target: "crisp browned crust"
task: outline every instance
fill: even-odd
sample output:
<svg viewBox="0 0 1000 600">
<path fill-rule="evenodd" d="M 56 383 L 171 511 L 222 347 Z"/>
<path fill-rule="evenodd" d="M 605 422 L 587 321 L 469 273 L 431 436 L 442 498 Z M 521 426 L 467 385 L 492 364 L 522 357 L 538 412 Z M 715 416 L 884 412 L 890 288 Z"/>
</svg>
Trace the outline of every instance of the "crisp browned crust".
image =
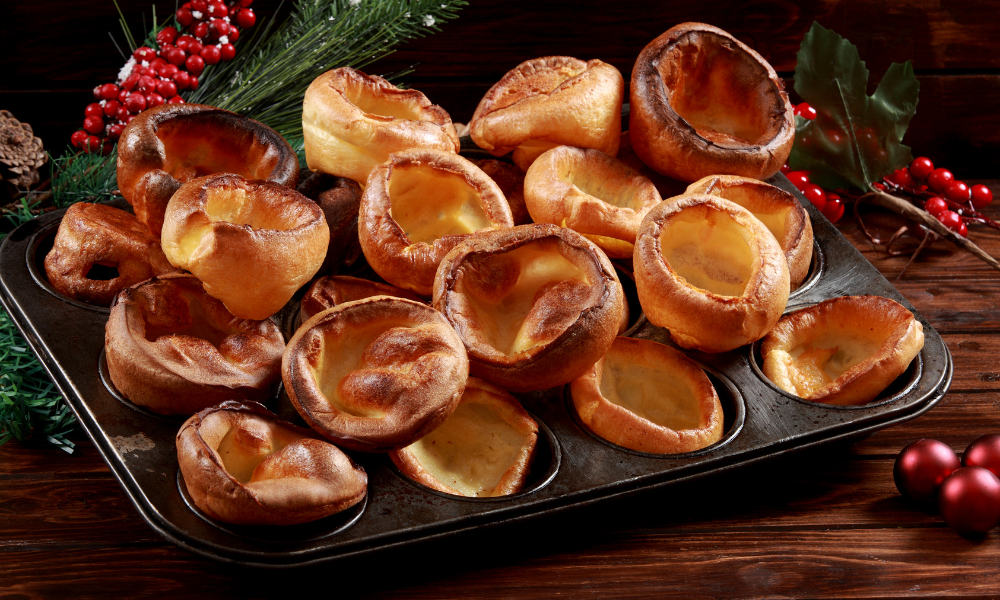
<svg viewBox="0 0 1000 600">
<path fill-rule="evenodd" d="M 362 198 L 359 220 L 359 237 L 367 262 L 383 279 L 398 287 L 411 290 L 423 296 L 430 296 L 437 267 L 443 257 L 473 231 L 498 227 L 507 228 L 513 225 L 510 208 L 496 183 L 470 161 L 456 154 L 426 149 L 413 149 L 392 154 L 387 161 L 373 170 Z"/>
<path fill-rule="evenodd" d="M 323 211 L 330 231 L 330 241 L 324 261 L 318 273 L 335 273 L 341 268 L 354 262 L 362 254 L 358 233 L 358 218 L 362 191 L 358 182 L 337 176 L 328 188 L 318 194 L 315 200 Z"/>
<path fill-rule="evenodd" d="M 300 169 L 295 152 L 278 133 L 257 121 L 228 111 L 198 104 L 166 104 L 145 111 L 135 117 L 125 128 L 118 143 L 117 180 L 123 196 L 134 207 L 137 218 L 149 227 L 154 235 L 160 235 L 167 203 L 181 185 L 195 178 L 221 172 L 238 174 L 249 179 L 262 179 L 295 189 Z"/>
<path fill-rule="evenodd" d="M 570 228 L 582 234 L 596 244 L 611 258 L 631 258 L 636 234 L 645 214 L 662 200 L 651 181 L 627 165 L 597 150 L 560 146 L 541 154 L 531 166 L 526 174 L 524 187 L 527 206 L 533 220 L 540 223 L 550 223 Z"/>
<path fill-rule="evenodd" d="M 667 346 L 648 340 L 618 337 L 608 352 L 581 377 L 573 381 L 570 387 L 573 403 L 582 422 L 596 434 L 612 443 L 638 451 L 667 454 L 689 452 L 703 448 L 720 440 L 723 432 L 723 411 L 716 391 L 703 370 L 683 354 Z"/>
<path fill-rule="evenodd" d="M 421 298 L 412 292 L 386 284 L 349 276 L 325 276 L 317 279 L 309 288 L 301 301 L 299 315 L 299 323 L 303 323 L 322 311 L 344 303 L 380 295 L 390 296 L 409 299 L 414 301 L 423 302 Z"/>
<path fill-rule="evenodd" d="M 789 155 L 794 138 L 793 110 L 781 81 L 771 66 L 757 53 L 721 29 L 700 23 L 683 23 L 672 28 L 648 44 L 639 55 L 632 73 L 630 92 L 631 107 L 629 128 L 632 146 L 643 162 L 659 172 L 684 181 L 694 181 L 708 175 L 725 173 L 763 179 L 778 171 Z"/>
<path fill-rule="evenodd" d="M 613 157 L 617 153 L 621 128 L 621 109 L 625 84 L 619 71 L 611 65 L 595 59 L 588 62 L 565 56 L 549 56 L 526 61 L 507 73 L 481 100 L 469 125 L 470 136 L 477 145 L 498 157 L 515 150 L 514 161 L 525 172 L 539 154 L 555 146 L 564 145 L 597 149 Z"/>
<path fill-rule="evenodd" d="M 777 240 L 785 254 L 788 263 L 792 291 L 800 286 L 808 275 L 812 259 L 813 245 L 813 231 L 808 213 L 799 201 L 791 194 L 767 183 L 752 178 L 727 175 L 712 175 L 690 184 L 685 193 L 701 193 L 718 196 L 736 203 L 751 211 L 768 229 Z"/>
<path fill-rule="evenodd" d="M 441 314 L 424 304 L 400 298 L 377 296 L 340 305 L 318 314 L 302 325 L 289 342 L 282 361 L 282 377 L 291 401 L 305 421 L 327 438 L 341 446 L 367 452 L 379 452 L 408 445 L 427 434 L 447 418 L 459 401 L 469 373 L 468 359 L 460 338 Z"/>
<path fill-rule="evenodd" d="M 266 401 L 272 397 L 280 376 L 280 363 L 284 340 L 277 325 L 270 320 L 256 321 L 237 318 L 224 309 L 222 303 L 208 295 L 195 277 L 187 274 L 168 274 L 123 290 L 113 306 L 106 326 L 105 349 L 109 373 L 115 386 L 121 394 L 133 402 L 161 414 L 188 415 L 225 400 Z"/>
<path fill-rule="evenodd" d="M 667 328 L 675 342 L 683 347 L 710 352 L 726 352 L 763 337 L 779 319 L 787 303 L 789 292 L 788 265 L 780 246 L 764 225 L 747 210 L 728 200 L 702 194 L 694 194 L 665 201 L 648 213 L 640 229 L 633 262 L 639 299 L 647 319 L 655 325 Z"/>
<path fill-rule="evenodd" d="M 511 209 L 514 225 L 521 225 L 531 223 L 531 218 L 525 203 L 524 190 L 525 173 L 513 165 L 502 161 L 491 159 L 482 159 L 474 162 L 478 167 L 497 183 L 508 203 Z"/>
<path fill-rule="evenodd" d="M 221 300 L 235 316 L 261 320 L 278 312 L 299 288 L 313 277 L 325 259 L 330 235 L 323 212 L 318 205 L 292 189 L 266 181 L 245 179 L 234 174 L 216 174 L 192 180 L 178 190 L 168 205 L 162 237 L 163 251 L 173 265 L 189 270 L 203 282 L 208 293 Z"/>
<path fill-rule="evenodd" d="M 609 259 L 590 241 L 572 230 L 548 224 L 534 224 L 479 233 L 454 248 L 442 262 L 435 279 L 433 305 L 444 314 L 459 333 L 469 353 L 472 374 L 511 391 L 541 390 L 564 384 L 575 379 L 608 350 L 621 324 L 625 304 L 623 290 Z"/>
<path fill-rule="evenodd" d="M 439 427 L 413 444 L 389 453 L 390 458 L 403 474 L 428 487 L 450 494 L 473 497 L 492 497 L 508 495 L 521 491 L 529 474 L 537 440 L 537 424 L 514 397 L 504 390 L 471 376 L 457 408 Z"/>
<path fill-rule="evenodd" d="M 119 291 L 157 275 L 161 275 L 175 270 L 164 255 L 158 239 L 130 213 L 106 205 L 78 203 L 69 207 L 62 219 L 51 251 L 46 255 L 44 263 L 46 274 L 53 288 L 71 298 L 96 305 L 109 306 Z M 95 264 L 116 269 L 119 275 L 110 279 L 92 279 L 88 277 Z"/>
<path fill-rule="evenodd" d="M 449 114 L 439 106 L 432 104 L 420 91 L 399 89 L 381 77 L 371 76 L 347 67 L 327 71 L 315 79 L 306 91 L 303 106 L 303 131 L 307 163 L 310 169 L 355 180 L 364 186 L 372 169 L 386 160 L 393 153 L 412 148 L 435 149 L 444 152 L 457 153 L 461 147 Z"/>
<path fill-rule="evenodd" d="M 762 345 L 763 369 L 766 376 L 779 387 L 793 394 L 818 402 L 842 405 L 864 404 L 871 401 L 903 373 L 922 348 L 924 341 L 922 326 L 906 308 L 893 300 L 876 296 L 846 296 L 826 300 L 808 308 L 794 312 L 782 318 L 765 338 Z M 814 348 L 836 348 L 835 355 L 853 356 L 852 365 L 827 384 L 812 386 L 816 389 L 800 389 L 801 377 L 797 375 L 798 359 L 797 352 Z"/>
<path fill-rule="evenodd" d="M 319 438 L 313 431 L 282 421 L 257 403 L 224 402 L 193 415 L 181 427 L 176 437 L 178 462 L 187 490 L 195 504 L 210 517 L 229 523 L 244 525 L 291 525 L 309 522 L 340 512 L 360 502 L 367 494 L 367 476 L 364 470 L 336 447 Z"/>
<path fill-rule="evenodd" d="M 657 172 L 644 163 L 636 154 L 632 146 L 629 131 L 625 131 L 621 134 L 619 151 L 616 158 L 637 171 L 652 181 L 657 190 L 664 199 L 683 194 L 688 184 Z"/>
</svg>

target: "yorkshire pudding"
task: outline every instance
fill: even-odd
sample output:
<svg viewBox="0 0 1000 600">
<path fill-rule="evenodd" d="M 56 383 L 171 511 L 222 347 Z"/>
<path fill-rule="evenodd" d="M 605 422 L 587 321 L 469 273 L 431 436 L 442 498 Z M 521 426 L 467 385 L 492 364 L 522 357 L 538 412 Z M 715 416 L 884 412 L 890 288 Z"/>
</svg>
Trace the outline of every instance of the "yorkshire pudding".
<svg viewBox="0 0 1000 600">
<path fill-rule="evenodd" d="M 470 161 L 458 155 L 437 150 L 414 149 L 393 154 L 387 161 L 373 170 L 362 198 L 359 220 L 359 237 L 362 248 L 370 266 L 385 280 L 398 287 L 412 290 L 424 296 L 430 296 L 438 264 L 447 253 L 470 234 L 479 230 L 513 226 L 510 208 L 496 183 Z"/>
<path fill-rule="evenodd" d="M 176 437 L 178 462 L 187 490 L 195 504 L 210 517 L 229 523 L 243 525 L 290 525 L 310 522 L 342 511 L 362 501 L 367 492 L 367 476 L 365 471 L 340 450 L 311 431 L 280 420 L 257 403 L 242 403 L 229 401 L 204 410 L 190 417 L 181 427 Z"/>
<path fill-rule="evenodd" d="M 208 295 L 195 277 L 187 274 L 168 274 L 123 290 L 118 296 L 106 325 L 105 350 L 109 374 L 118 391 L 134 403 L 161 414 L 189 415 L 225 400 L 266 401 L 272 397 L 279 379 L 284 340 L 277 325 L 270 320 L 256 321 L 237 318 L 224 309 L 222 303 Z"/>
<path fill-rule="evenodd" d="M 343 447 L 366 452 L 380 452 L 409 445 L 434 429 L 453 412 L 462 394 L 469 372 L 468 359 L 460 338 L 441 314 L 424 304 L 400 298 L 378 296 L 340 305 L 316 315 L 300 327 L 288 344 L 282 363 L 282 377 L 291 401 L 306 422 L 325 437 Z"/>
<path fill-rule="evenodd" d="M 524 189 L 527 207 L 534 222 L 550 223 L 570 228 L 582 234 L 596 244 L 611 258 L 631 258 L 633 254 L 635 237 L 643 218 L 648 211 L 661 202 L 661 197 L 651 181 L 623 163 L 597 150 L 560 146 L 541 154 L 526 173 Z"/>
<path fill-rule="evenodd" d="M 629 131 L 624 131 L 621 136 L 619 152 L 615 157 L 650 180 L 664 199 L 683 194 L 688 184 L 657 172 L 645 164 L 636 154 L 631 144 Z"/>
<path fill-rule="evenodd" d="M 249 179 L 263 179 L 294 189 L 298 178 L 299 164 L 294 150 L 278 133 L 258 121 L 224 110 L 197 104 L 165 104 L 144 111 L 131 120 L 122 133 L 118 143 L 117 179 L 122 195 L 133 206 L 138 220 L 147 225 L 154 235 L 160 235 L 167 203 L 181 185 L 193 179 L 215 173 L 234 173 Z"/>
<path fill-rule="evenodd" d="M 540 154 L 556 146 L 563 145 L 597 149 L 613 157 L 617 153 L 621 128 L 621 112 L 624 89 L 624 82 L 620 72 L 613 66 L 596 59 L 588 62 L 565 56 L 550 56 L 526 61 L 513 69 L 491 88 L 480 102 L 469 125 L 471 139 L 479 146 L 495 156 L 502 156 L 514 150 L 513 160 L 524 172 Z"/>
<path fill-rule="evenodd" d="M 347 66 L 326 72 L 315 79 L 306 91 L 303 104 L 303 132 L 307 165 L 312 170 L 349 178 L 364 186 L 372 169 L 387 160 L 390 154 L 412 148 L 435 149 L 444 152 L 457 153 L 461 146 L 449 114 L 439 106 L 432 104 L 420 91 L 400 89 L 380 77 L 366 75 Z"/>
<path fill-rule="evenodd" d="M 320 274 L 337 273 L 339 269 L 354 263 L 362 253 L 358 236 L 358 216 L 362 191 L 358 183 L 347 178 L 331 176 L 321 173 L 313 173 L 300 184 L 297 190 L 318 204 L 324 213 L 330 232 L 330 241 L 324 261 L 319 271 Z"/>
<path fill-rule="evenodd" d="M 609 349 L 622 322 L 625 304 L 623 289 L 609 260 L 593 243 L 572 230 L 548 224 L 534 224 L 479 233 L 457 246 L 442 262 L 435 279 L 433 306 L 444 314 L 458 332 L 468 350 L 472 375 L 513 391 L 543 390 L 573 381 Z"/>
<path fill-rule="evenodd" d="M 405 475 L 426 486 L 450 494 L 469 497 L 493 497 L 514 494 L 521 490 L 529 473 L 537 439 L 537 424 L 514 397 L 504 390 L 471 376 L 457 408 L 441 425 L 413 444 L 389 453 L 391 460 Z"/>
<path fill-rule="evenodd" d="M 162 236 L 163 250 L 171 264 L 190 271 L 204 283 L 206 291 L 223 302 L 228 310 L 238 317 L 254 319 L 267 318 L 281 309 L 297 290 L 314 276 L 325 259 L 329 242 L 329 230 L 322 210 L 318 205 L 292 189 L 261 180 L 246 180 L 234 174 L 217 174 L 195 179 L 185 184 L 174 194 L 167 208 Z"/>
<path fill-rule="evenodd" d="M 507 201 L 511 210 L 514 225 L 519 225 L 531 223 L 531 218 L 525 203 L 524 192 L 524 183 L 525 173 L 512 164 L 492 159 L 482 159 L 474 162 L 480 169 L 496 182 Z"/>
<path fill-rule="evenodd" d="M 71 298 L 95 305 L 108 306 L 121 290 L 157 275 L 164 274 L 175 270 L 164 255 L 157 238 L 151 235 L 148 229 L 131 214 L 109 206 L 82 202 L 70 206 L 62 218 L 53 246 L 43 262 L 49 283 L 59 292 Z"/>
<path fill-rule="evenodd" d="M 762 346 L 763 370 L 766 376 L 781 389 L 805 399 L 834 405 L 856 405 L 870 402 L 904 372 L 924 345 L 922 326 L 905 307 L 890 299 L 874 296 L 846 296 L 831 299 L 785 316 L 764 339 Z"/>
<path fill-rule="evenodd" d="M 633 261 L 639 300 L 647 319 L 655 325 L 668 329 L 677 345 L 707 352 L 726 352 L 763 337 L 780 318 L 789 297 L 789 274 L 787 262 L 779 244 L 763 224 L 744 208 L 725 199 L 702 194 L 693 194 L 663 202 L 648 213 L 641 226 Z"/>
<path fill-rule="evenodd" d="M 684 181 L 695 181 L 708 175 L 724 173 L 763 179 L 778 171 L 789 156 L 795 133 L 793 111 L 781 80 L 770 65 L 758 54 L 721 29 L 700 23 L 683 23 L 672 28 L 648 44 L 640 54 L 633 69 L 630 91 L 631 110 L 629 128 L 632 146 L 643 162 L 659 172 Z"/>
<path fill-rule="evenodd" d="M 299 315 L 299 322 L 303 323 L 324 310 L 349 302 L 380 295 L 404 298 L 419 302 L 424 302 L 421 298 L 412 292 L 386 284 L 349 276 L 326 276 L 318 279 L 312 284 L 301 301 Z"/>
<path fill-rule="evenodd" d="M 752 178 L 726 175 L 712 175 L 704 178 L 690 185 L 685 193 L 699 193 L 712 195 L 727 199 L 747 209 L 768 228 L 783 250 L 789 267 L 791 290 L 797 288 L 807 277 L 811 263 L 813 247 L 813 232 L 810 219 L 805 209 L 793 195 L 767 183 Z"/>
<path fill-rule="evenodd" d="M 597 435 L 619 446 L 648 453 L 669 454 L 696 451 L 720 440 L 723 432 L 723 411 L 716 391 L 703 370 L 683 354 L 667 346 L 648 340 L 618 337 L 606 355 L 595 363 L 583 376 L 572 382 L 570 388 L 574 406 L 582 422 Z"/>
</svg>

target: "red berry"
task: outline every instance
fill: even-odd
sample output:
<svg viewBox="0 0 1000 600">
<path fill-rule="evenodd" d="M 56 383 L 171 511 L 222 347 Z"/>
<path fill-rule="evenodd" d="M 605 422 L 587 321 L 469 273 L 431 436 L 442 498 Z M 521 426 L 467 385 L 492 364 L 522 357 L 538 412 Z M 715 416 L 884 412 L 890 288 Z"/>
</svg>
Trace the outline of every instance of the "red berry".
<svg viewBox="0 0 1000 600">
<path fill-rule="evenodd" d="M 122 89 L 130 91 L 135 89 L 141 75 L 133 70 L 133 72 L 126 79 L 122 84 Z"/>
<path fill-rule="evenodd" d="M 239 4 L 243 7 L 247 7 L 251 6 L 253 0 L 239 0 Z"/>
<path fill-rule="evenodd" d="M 193 75 L 191 76 L 190 77 L 190 82 L 189 87 L 192 91 L 197 90 L 198 86 L 198 77 Z"/>
<path fill-rule="evenodd" d="M 183 35 L 178 38 L 175 44 L 177 48 L 179 48 L 189 53 L 188 46 L 190 42 L 195 41 L 195 38 L 189 35 Z"/>
<path fill-rule="evenodd" d="M 221 19 L 212 19 L 209 26 L 209 31 L 216 40 L 220 37 L 225 36 L 229 33 L 229 24 L 225 21 Z"/>
<path fill-rule="evenodd" d="M 107 83 L 100 86 L 100 91 L 102 99 L 107 100 L 113 100 L 117 98 L 119 93 L 119 89 L 117 85 L 111 83 Z"/>
<path fill-rule="evenodd" d="M 937 440 L 924 438 L 914 442 L 905 447 L 896 459 L 893 472 L 895 483 L 902 496 L 919 503 L 930 503 L 936 498 L 939 487 L 945 478 L 961 466 L 958 456 L 949 446 Z"/>
<path fill-rule="evenodd" d="M 217 0 L 209 3 L 207 8 L 207 12 L 211 17 L 218 18 L 223 18 L 229 15 L 228 7 L 222 2 Z"/>
<path fill-rule="evenodd" d="M 104 120 L 99 116 L 88 116 L 84 119 L 83 128 L 88 132 L 95 135 L 101 133 L 104 128 Z"/>
<path fill-rule="evenodd" d="M 71 144 L 75 147 L 79 149 L 83 147 L 84 143 L 88 136 L 88 133 L 84 130 L 76 130 L 71 136 Z"/>
<path fill-rule="evenodd" d="M 133 114 L 137 114 L 145 110 L 147 103 L 146 97 L 141 92 L 133 92 L 129 97 L 126 103 L 126 108 Z"/>
<path fill-rule="evenodd" d="M 787 175 L 790 171 L 791 170 L 787 162 L 785 162 L 782 166 L 780 170 L 782 173 Z"/>
<path fill-rule="evenodd" d="M 177 95 L 177 86 L 175 82 L 167 79 L 163 79 L 158 82 L 157 87 L 157 91 L 162 97 L 167 98 Z"/>
<path fill-rule="evenodd" d="M 199 55 L 193 55 L 186 58 L 185 66 L 188 72 L 195 76 L 200 75 L 203 71 L 205 66 L 205 62 Z M 192 89 L 196 89 L 196 85 L 192 85 Z"/>
<path fill-rule="evenodd" d="M 822 212 L 824 210 L 826 202 L 826 195 L 824 191 L 820 186 L 810 183 L 801 190 L 803 194 L 816 208 Z"/>
<path fill-rule="evenodd" d="M 203 48 L 200 54 L 206 64 L 211 65 L 217 64 L 221 58 L 220 49 L 216 46 L 210 45 Z"/>
<path fill-rule="evenodd" d="M 962 222 L 960 215 L 956 212 L 950 210 L 946 210 L 936 215 L 937 219 L 943 224 L 950 229 L 957 231 Z"/>
<path fill-rule="evenodd" d="M 943 481 L 938 494 L 938 503 L 942 516 L 947 524 L 957 531 L 964 534 L 984 534 L 994 528 L 1000 520 L 1000 479 L 990 471 L 981 467 L 971 466 L 957 469 Z"/>
<path fill-rule="evenodd" d="M 136 60 L 140 62 L 145 61 L 150 61 L 156 58 L 156 52 L 152 49 L 148 47 L 143 46 L 138 48 L 133 52 L 133 56 Z"/>
<path fill-rule="evenodd" d="M 97 103 L 90 103 L 85 109 L 84 113 L 86 117 L 92 116 L 101 117 L 103 116 L 103 108 L 101 104 Z"/>
<path fill-rule="evenodd" d="M 939 193 L 944 193 L 948 186 L 954 179 L 953 174 L 949 171 L 943 168 L 939 168 L 933 170 L 927 178 L 927 182 L 931 189 Z"/>
<path fill-rule="evenodd" d="M 190 85 L 191 81 L 191 77 L 189 73 L 185 71 L 178 71 L 173 78 L 179 90 L 187 89 Z"/>
<path fill-rule="evenodd" d="M 971 187 L 971 201 L 974 208 L 980 210 L 990 204 L 994 198 L 992 192 L 986 185 L 978 184 Z"/>
<path fill-rule="evenodd" d="M 129 111 L 127 107 L 127 100 L 119 110 L 118 114 L 116 116 L 118 120 L 126 124 L 130 115 Z"/>
<path fill-rule="evenodd" d="M 93 153 L 98 151 L 101 149 L 102 143 L 100 139 L 94 135 L 91 135 L 86 138 L 84 145 L 84 151 L 86 152 Z"/>
<path fill-rule="evenodd" d="M 227 61 L 232 60 L 235 56 L 235 49 L 232 43 L 221 44 L 220 49 L 220 56 L 223 61 Z"/>
<path fill-rule="evenodd" d="M 167 56 L 167 60 L 171 63 L 179 67 L 185 63 L 187 57 L 186 53 L 182 50 L 175 47 L 170 50 Z"/>
<path fill-rule="evenodd" d="M 256 20 L 256 16 L 252 9 L 247 8 L 243 8 L 236 14 L 236 20 L 238 25 L 243 28 L 248 28 L 253 26 Z M 813 109 L 814 117 L 816 112 Z"/>
<path fill-rule="evenodd" d="M 822 211 L 824 215 L 833 223 L 838 222 L 844 213 L 844 205 L 842 200 L 839 195 L 832 193 L 826 193 L 826 201 Z"/>
<path fill-rule="evenodd" d="M 190 55 L 200 55 L 204 47 L 202 43 L 196 40 L 191 42 L 188 46 L 188 50 L 187 50 Z"/>
<path fill-rule="evenodd" d="M 817 110 L 807 103 L 804 102 L 797 105 L 794 109 L 794 114 L 799 115 L 809 120 L 814 120 L 817 115 Z M 251 21 L 251 25 L 253 24 Z"/>
<path fill-rule="evenodd" d="M 156 77 L 157 73 L 156 67 L 151 65 L 147 67 L 142 67 L 138 69 L 139 76 L 143 76 Z"/>
<path fill-rule="evenodd" d="M 208 23 L 204 21 L 200 22 L 194 27 L 193 32 L 194 36 L 199 39 L 203 39 L 207 37 L 209 29 Z"/>
<path fill-rule="evenodd" d="M 147 94 L 156 90 L 157 81 L 154 77 L 147 75 L 143 75 L 139 81 L 138 88 L 142 93 Z"/>
<path fill-rule="evenodd" d="M 126 101 L 130 92 L 125 90 L 122 90 L 119 94 L 118 99 L 118 103 L 122 104 Z"/>
<path fill-rule="evenodd" d="M 227 38 L 230 43 L 235 43 L 239 38 L 239 30 L 235 25 L 230 24 L 230 31 Z"/>
<path fill-rule="evenodd" d="M 177 10 L 176 15 L 176 19 L 179 24 L 184 27 L 189 27 L 195 20 L 189 7 L 183 6 Z"/>
<path fill-rule="evenodd" d="M 155 93 L 151 93 L 147 95 L 147 103 L 148 107 L 152 107 L 159 106 L 165 103 L 165 99 L 159 94 Z"/>
<path fill-rule="evenodd" d="M 101 149 L 101 155 L 109 155 L 114 147 L 114 142 L 109 139 L 107 139 L 102 142 Z"/>
<path fill-rule="evenodd" d="M 963 237 L 968 237 L 968 229 L 966 223 L 963 221 L 956 230 L 955 232 L 959 235 Z"/>
<path fill-rule="evenodd" d="M 912 189 L 916 184 L 914 179 L 908 169 L 904 168 L 895 171 L 887 178 L 898 186 Z"/>
<path fill-rule="evenodd" d="M 183 98 L 179 96 L 175 96 L 166 101 L 170 104 L 176 104 L 183 103 L 185 102 Z"/>
<path fill-rule="evenodd" d="M 926 179 L 934 169 L 933 163 L 927 157 L 919 157 L 913 160 L 909 168 L 912 175 L 915 179 L 922 180 Z"/>
<path fill-rule="evenodd" d="M 805 185 L 809 184 L 810 182 L 807 171 L 791 171 L 785 174 L 789 180 L 795 187 L 801 191 Z"/>
<path fill-rule="evenodd" d="M 203 13 L 207 12 L 208 2 L 207 0 L 191 0 L 191 9 L 198 12 Z"/>
<path fill-rule="evenodd" d="M 109 135 L 110 139 L 114 140 L 118 140 L 125 126 L 117 123 L 109 126 Z"/>
<path fill-rule="evenodd" d="M 949 210 L 947 202 L 943 199 L 939 197 L 932 197 L 925 202 L 924 209 L 931 215 L 936 217 L 943 212 Z"/>
<path fill-rule="evenodd" d="M 174 43 L 175 40 L 178 34 L 178 30 L 172 26 L 167 26 L 157 33 L 156 38 L 157 43 L 161 46 Z"/>
<path fill-rule="evenodd" d="M 96 102 L 101 100 L 100 86 L 97 86 L 93 88 L 92 93 L 93 98 Z"/>
<path fill-rule="evenodd" d="M 110 100 L 105 103 L 103 109 L 104 115 L 109 118 L 115 118 L 121 106 L 117 100 Z"/>
<path fill-rule="evenodd" d="M 947 185 L 945 192 L 945 197 L 957 203 L 965 203 L 969 201 L 971 197 L 971 191 L 968 185 L 961 181 L 954 181 Z"/>
</svg>

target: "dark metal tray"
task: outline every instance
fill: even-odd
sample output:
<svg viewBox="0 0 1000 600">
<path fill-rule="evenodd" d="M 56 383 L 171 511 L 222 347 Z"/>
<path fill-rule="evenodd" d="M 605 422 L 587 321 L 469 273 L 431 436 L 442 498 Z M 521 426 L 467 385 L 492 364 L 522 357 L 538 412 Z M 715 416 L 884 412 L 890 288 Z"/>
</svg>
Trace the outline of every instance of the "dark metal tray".
<svg viewBox="0 0 1000 600">
<path fill-rule="evenodd" d="M 177 465 L 174 437 L 183 419 L 167 418 L 139 409 L 116 394 L 107 379 L 103 356 L 104 327 L 109 311 L 60 297 L 47 283 L 42 263 L 64 211 L 56 211 L 19 227 L 0 244 L 0 299 L 144 519 L 166 539 L 193 552 L 222 561 L 272 567 L 302 565 L 358 555 L 460 533 L 485 525 L 518 521 L 710 475 L 818 444 L 855 437 L 916 417 L 934 406 L 946 393 L 952 378 L 952 360 L 946 345 L 929 323 L 914 311 L 924 328 L 925 347 L 910 367 L 877 401 L 863 407 L 836 407 L 807 402 L 778 390 L 759 373 L 758 344 L 721 354 L 687 353 L 707 369 L 720 395 L 726 416 L 724 437 L 719 443 L 698 452 L 672 456 L 649 455 L 619 448 L 592 435 L 574 419 L 563 388 L 518 396 L 540 424 L 539 449 L 526 492 L 498 499 L 462 499 L 430 490 L 401 476 L 385 455 L 350 453 L 369 473 L 369 494 L 360 506 L 316 522 L 287 528 L 228 526 L 202 516 L 187 497 Z M 788 310 L 840 295 L 872 294 L 891 298 L 914 310 L 881 274 L 779 174 L 771 182 L 797 195 L 812 217 L 816 246 L 812 275 L 789 301 Z M 631 335 L 669 343 L 666 332 L 642 320 Z M 284 394 L 269 406 L 284 418 L 301 423 Z"/>
</svg>

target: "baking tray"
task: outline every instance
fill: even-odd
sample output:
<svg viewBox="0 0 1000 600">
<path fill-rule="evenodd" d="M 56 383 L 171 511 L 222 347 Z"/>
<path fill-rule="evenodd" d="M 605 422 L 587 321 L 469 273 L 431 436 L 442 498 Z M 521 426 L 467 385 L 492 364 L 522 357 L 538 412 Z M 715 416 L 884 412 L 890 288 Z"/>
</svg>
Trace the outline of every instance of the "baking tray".
<svg viewBox="0 0 1000 600">
<path fill-rule="evenodd" d="M 103 354 L 104 328 L 109 312 L 59 296 L 47 283 L 42 263 L 64 211 L 55 211 L 22 225 L 0 244 L 0 299 L 143 518 L 166 539 L 195 553 L 222 561 L 266 567 L 286 567 L 342 559 L 467 532 L 481 526 L 517 522 L 703 477 L 828 442 L 851 439 L 918 416 L 935 405 L 947 391 L 952 377 L 952 360 L 944 341 L 925 319 L 914 311 L 924 328 L 925 346 L 908 370 L 877 401 L 861 407 L 827 406 L 797 399 L 772 386 L 759 371 L 759 343 L 721 354 L 686 352 L 706 369 L 720 396 L 725 414 L 725 433 L 721 442 L 697 452 L 670 456 L 645 454 L 617 447 L 589 433 L 576 419 L 564 388 L 516 395 L 539 423 L 539 448 L 525 492 L 492 500 L 458 498 L 426 488 L 402 475 L 385 455 L 348 452 L 369 474 L 369 492 L 364 502 L 340 514 L 294 527 L 240 527 L 221 524 L 203 516 L 187 498 L 177 464 L 174 437 L 183 419 L 163 417 L 138 408 L 117 395 L 107 377 Z M 770 182 L 797 195 L 812 217 L 816 245 L 811 277 L 790 297 L 787 312 L 836 296 L 870 294 L 891 298 L 914 310 L 883 276 L 817 211 L 779 173 Z M 630 335 L 670 344 L 668 333 L 641 319 Z M 283 392 L 268 406 L 283 418 L 302 424 Z"/>
</svg>

